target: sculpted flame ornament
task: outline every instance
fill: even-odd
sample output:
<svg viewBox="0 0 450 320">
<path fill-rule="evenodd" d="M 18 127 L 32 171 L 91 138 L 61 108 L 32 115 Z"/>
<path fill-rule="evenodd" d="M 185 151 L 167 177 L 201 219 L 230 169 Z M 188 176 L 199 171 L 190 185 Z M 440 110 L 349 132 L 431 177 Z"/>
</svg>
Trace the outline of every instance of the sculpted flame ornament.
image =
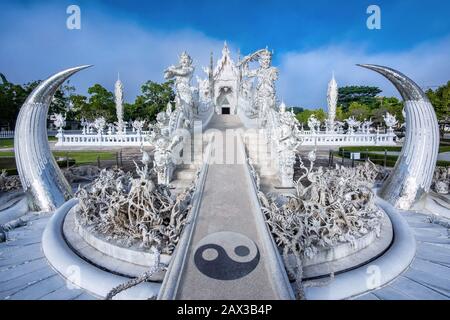
<svg viewBox="0 0 450 320">
<path fill-rule="evenodd" d="M 406 135 L 402 151 L 392 173 L 385 182 L 380 191 L 380 196 L 398 208 L 406 210 L 411 208 L 414 203 L 420 199 L 423 194 L 429 191 L 432 180 L 437 158 L 439 147 L 439 128 L 436 115 L 432 105 L 427 97 L 420 87 L 410 79 L 401 73 L 393 69 L 386 67 L 374 65 L 358 65 L 360 66 L 378 72 L 392 82 L 399 91 L 404 101 L 406 118 Z"/>
<path fill-rule="evenodd" d="M 14 149 L 18 172 L 24 189 L 31 197 L 34 205 L 38 210 L 47 211 L 53 211 L 73 196 L 71 188 L 58 166 L 49 148 L 47 134 L 47 117 L 49 106 L 56 91 L 68 78 L 77 72 L 90 66 L 80 66 L 82 67 L 71 68 L 56 74 L 44 81 L 32 92 L 23 105 L 17 118 L 14 142 Z"/>
</svg>

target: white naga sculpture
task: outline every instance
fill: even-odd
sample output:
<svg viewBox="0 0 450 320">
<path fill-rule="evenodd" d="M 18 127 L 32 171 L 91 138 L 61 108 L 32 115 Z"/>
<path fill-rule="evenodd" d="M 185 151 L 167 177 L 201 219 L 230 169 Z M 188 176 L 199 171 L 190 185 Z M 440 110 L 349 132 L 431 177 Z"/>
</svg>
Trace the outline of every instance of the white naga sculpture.
<svg viewBox="0 0 450 320">
<path fill-rule="evenodd" d="M 180 57 L 179 66 L 171 66 L 165 70 L 164 75 L 166 80 L 175 79 L 176 101 L 175 112 L 170 121 L 171 130 L 175 130 L 177 128 L 190 128 L 193 121 L 193 117 L 194 101 L 190 83 L 195 69 L 193 65 L 193 61 L 189 55 L 184 51 Z"/>
<path fill-rule="evenodd" d="M 123 85 L 119 77 L 115 84 L 115 96 L 116 112 L 117 118 L 116 127 L 119 134 L 125 133 L 124 132 L 124 127 L 125 127 L 123 119 L 123 101 L 124 103 L 123 96 Z"/>
<path fill-rule="evenodd" d="M 328 85 L 327 97 L 328 107 L 328 108 L 327 131 L 332 132 L 333 132 L 335 127 L 336 109 L 338 97 L 338 86 L 333 73 L 332 79 L 331 80 Z"/>
<path fill-rule="evenodd" d="M 256 107 L 258 111 L 259 117 L 262 121 L 264 119 L 268 110 L 275 108 L 276 98 L 275 82 L 278 78 L 278 69 L 271 66 L 272 54 L 268 49 L 262 49 L 244 58 L 242 62 L 238 66 L 243 67 L 243 77 L 250 77 L 248 78 L 256 77 L 257 81 L 255 101 Z M 249 70 L 248 64 L 256 59 L 259 61 L 260 67 L 256 70 Z"/>
<path fill-rule="evenodd" d="M 66 125 L 66 117 L 61 114 L 54 114 L 52 116 L 53 124 L 57 129 L 58 131 L 58 135 L 62 135 L 63 133 L 63 129 Z"/>
</svg>

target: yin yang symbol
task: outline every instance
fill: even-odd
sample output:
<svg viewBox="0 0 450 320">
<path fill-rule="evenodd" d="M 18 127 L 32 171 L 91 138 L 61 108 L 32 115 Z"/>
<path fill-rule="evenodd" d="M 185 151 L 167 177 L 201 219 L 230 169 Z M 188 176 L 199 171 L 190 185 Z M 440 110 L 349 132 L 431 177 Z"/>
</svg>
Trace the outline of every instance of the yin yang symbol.
<svg viewBox="0 0 450 320">
<path fill-rule="evenodd" d="M 209 235 L 202 239 L 197 245 L 194 256 L 194 262 L 199 271 L 208 277 L 219 280 L 235 280 L 244 277 L 253 271 L 259 263 L 260 259 L 260 254 L 257 245 L 248 237 L 238 233 L 232 232 L 217 232 Z"/>
</svg>

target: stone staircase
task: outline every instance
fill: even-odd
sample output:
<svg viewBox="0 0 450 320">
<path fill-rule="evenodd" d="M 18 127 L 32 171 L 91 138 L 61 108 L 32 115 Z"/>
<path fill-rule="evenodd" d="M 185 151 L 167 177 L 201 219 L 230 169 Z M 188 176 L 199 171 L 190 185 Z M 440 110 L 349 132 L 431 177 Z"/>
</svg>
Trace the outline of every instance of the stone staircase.
<svg viewBox="0 0 450 320">
<path fill-rule="evenodd" d="M 185 190 L 191 186 L 196 179 L 197 172 L 203 162 L 203 152 L 206 145 L 205 141 L 201 141 L 205 139 L 192 139 L 191 144 L 183 151 L 190 154 L 190 163 L 184 163 L 177 165 L 174 174 L 172 182 L 170 184 L 171 189 L 177 194 Z"/>
</svg>

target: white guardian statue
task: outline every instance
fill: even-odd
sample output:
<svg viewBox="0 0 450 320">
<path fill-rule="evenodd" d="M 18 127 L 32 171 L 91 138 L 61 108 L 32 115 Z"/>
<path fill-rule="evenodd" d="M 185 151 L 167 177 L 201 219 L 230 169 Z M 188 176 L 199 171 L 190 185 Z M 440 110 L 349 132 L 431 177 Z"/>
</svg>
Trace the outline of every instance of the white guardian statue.
<svg viewBox="0 0 450 320">
<path fill-rule="evenodd" d="M 276 100 L 275 97 L 276 95 L 275 82 L 278 78 L 278 69 L 272 66 L 271 67 L 272 53 L 267 48 L 258 51 L 244 58 L 242 62 L 238 65 L 243 67 L 243 76 L 251 78 L 254 77 L 257 79 L 256 94 L 255 101 L 257 109 L 259 113 L 259 118 L 263 119 L 269 108 L 275 109 Z M 260 67 L 255 70 L 249 70 L 248 65 L 250 62 L 258 60 Z"/>
<path fill-rule="evenodd" d="M 181 127 L 180 121 L 182 121 L 184 127 L 191 127 L 193 116 L 194 101 L 191 88 L 191 80 L 195 69 L 193 65 L 193 61 L 189 55 L 184 51 L 180 57 L 179 65 L 175 66 L 171 66 L 165 70 L 164 75 L 165 79 L 168 80 L 174 79 L 175 83 L 176 97 L 176 112 L 180 114 L 176 118 L 176 123 L 172 125 L 177 128 Z"/>
</svg>

